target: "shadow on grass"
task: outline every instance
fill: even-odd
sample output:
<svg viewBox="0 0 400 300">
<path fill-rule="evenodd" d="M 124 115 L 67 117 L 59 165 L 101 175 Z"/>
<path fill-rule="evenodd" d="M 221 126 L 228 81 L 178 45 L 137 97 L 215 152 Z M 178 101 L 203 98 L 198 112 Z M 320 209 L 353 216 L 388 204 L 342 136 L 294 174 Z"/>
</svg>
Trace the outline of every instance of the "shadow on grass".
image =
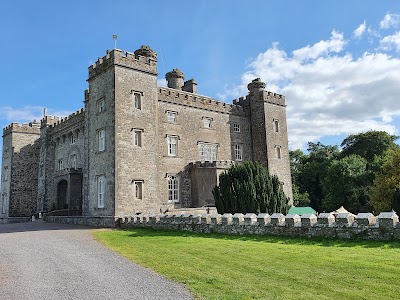
<svg viewBox="0 0 400 300">
<path fill-rule="evenodd" d="M 322 238 L 288 237 L 265 235 L 231 235 L 216 233 L 198 233 L 167 230 L 156 230 L 149 228 L 137 228 L 133 229 L 124 229 L 123 231 L 131 233 L 128 236 L 133 238 L 138 237 L 158 237 L 162 236 L 167 237 L 187 237 L 196 238 L 219 239 L 237 241 L 248 241 L 266 243 L 288 244 L 293 245 L 312 245 L 326 247 L 351 247 L 374 248 L 387 248 L 400 249 L 400 241 L 377 241 L 357 239 L 355 240 L 346 240 Z"/>
</svg>

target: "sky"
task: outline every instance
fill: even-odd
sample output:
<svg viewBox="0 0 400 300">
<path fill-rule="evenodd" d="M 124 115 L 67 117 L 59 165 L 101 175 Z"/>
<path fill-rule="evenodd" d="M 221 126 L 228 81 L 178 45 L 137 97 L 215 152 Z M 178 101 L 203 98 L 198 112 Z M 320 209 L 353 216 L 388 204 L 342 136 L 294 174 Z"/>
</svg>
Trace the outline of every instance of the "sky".
<svg viewBox="0 0 400 300">
<path fill-rule="evenodd" d="M 65 116 L 83 107 L 84 91 L 87 87 L 88 67 L 114 46 L 113 33 L 118 35 L 117 48 L 133 52 L 143 44 L 148 45 L 158 53 L 158 84 L 165 85 L 165 73 L 177 67 L 184 72 L 187 79 L 194 78 L 198 84 L 198 93 L 230 103 L 233 99 L 247 95 L 247 84 L 253 79 L 259 77 L 266 83 L 266 90 L 286 95 L 289 149 L 307 149 L 307 142 L 320 142 L 331 145 L 339 145 L 346 136 L 370 130 L 384 130 L 391 134 L 400 134 L 400 0 L 345 0 L 327 1 L 315 0 L 289 1 L 249 0 L 243 1 L 229 0 L 165 1 L 161 0 L 133 1 L 74 1 L 29 1 L 19 0 L 3 2 L 0 9 L 0 50 L 2 69 L 0 73 L 0 126 L 4 127 L 12 122 L 28 122 L 41 119 L 45 106 L 49 115 Z"/>
</svg>

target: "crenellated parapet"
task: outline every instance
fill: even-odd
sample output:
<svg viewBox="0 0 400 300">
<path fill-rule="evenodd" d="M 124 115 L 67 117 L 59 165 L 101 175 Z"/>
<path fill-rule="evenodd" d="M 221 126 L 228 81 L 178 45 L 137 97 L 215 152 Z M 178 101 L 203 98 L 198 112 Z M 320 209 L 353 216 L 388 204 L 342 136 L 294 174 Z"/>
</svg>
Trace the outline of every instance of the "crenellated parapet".
<svg viewBox="0 0 400 300">
<path fill-rule="evenodd" d="M 236 162 L 229 160 L 220 160 L 218 161 L 211 161 L 213 162 L 206 161 L 204 162 L 198 161 L 191 163 L 190 164 L 191 167 L 202 168 L 213 168 L 224 169 L 228 169 Z"/>
<path fill-rule="evenodd" d="M 245 112 L 242 106 L 230 104 L 207 97 L 192 93 L 169 88 L 163 88 L 159 87 L 159 95 L 158 97 L 159 101 L 171 103 L 186 106 L 198 108 L 204 110 L 213 111 L 228 114 L 245 115 Z"/>
<path fill-rule="evenodd" d="M 82 124 L 84 121 L 85 115 L 85 111 L 83 108 L 65 117 L 49 116 L 45 116 L 41 121 L 41 127 L 45 127 L 47 126 L 51 128 L 53 128 L 53 133 L 55 133 L 71 127 L 77 125 Z"/>
<path fill-rule="evenodd" d="M 189 231 L 205 233 L 244 234 L 269 235 L 292 236 L 327 238 L 352 239 L 387 240 L 400 240 L 400 225 L 398 215 L 394 212 L 382 213 L 376 217 L 371 214 L 362 213 L 357 215 L 349 213 L 337 215 L 331 214 L 321 214 L 317 216 L 313 214 L 297 215 L 285 215 L 278 213 L 270 215 L 265 213 L 259 214 L 248 213 L 248 214 L 235 213 L 234 215 L 227 213 L 222 215 L 218 214 L 192 214 L 183 214 L 171 215 L 159 214 L 126 216 L 119 219 L 121 228 L 150 227 L 156 229 L 164 229 Z"/>
<path fill-rule="evenodd" d="M 285 101 L 285 96 L 284 96 L 280 94 L 267 91 L 263 91 L 262 96 L 263 101 L 266 102 L 273 104 L 275 104 L 281 106 L 286 106 Z"/>
<path fill-rule="evenodd" d="M 128 52 L 118 49 L 111 50 L 107 50 L 105 57 L 98 58 L 98 60 L 88 68 L 89 72 L 89 80 L 93 79 L 93 78 L 102 73 L 112 66 L 115 65 L 136 70 L 155 75 L 157 75 L 157 57 L 156 53 L 147 46 L 142 46 L 141 48 L 135 51 L 135 53 Z"/>
<path fill-rule="evenodd" d="M 36 134 L 40 135 L 40 123 L 36 122 L 36 120 L 32 121 L 34 122 L 27 123 L 23 123 L 21 124 L 17 122 L 14 122 L 4 128 L 3 129 L 3 136 L 5 136 L 11 133 L 17 133 Z"/>
</svg>

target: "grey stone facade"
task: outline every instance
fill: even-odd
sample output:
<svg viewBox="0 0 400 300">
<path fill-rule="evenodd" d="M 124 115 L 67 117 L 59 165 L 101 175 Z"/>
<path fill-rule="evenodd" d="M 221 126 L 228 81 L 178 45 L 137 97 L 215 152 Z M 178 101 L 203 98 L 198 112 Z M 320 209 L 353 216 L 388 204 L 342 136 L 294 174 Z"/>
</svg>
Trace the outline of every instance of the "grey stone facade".
<svg viewBox="0 0 400 300">
<path fill-rule="evenodd" d="M 114 49 L 89 67 L 88 88 L 85 92 L 84 108 L 65 118 L 46 116 L 40 122 L 21 125 L 14 123 L 3 130 L 3 161 L 0 217 L 28 216 L 38 212 L 50 212 L 54 215 L 62 214 L 96 217 L 122 216 L 144 213 L 157 213 L 190 207 L 213 206 L 211 190 L 218 182 L 218 176 L 235 161 L 255 160 L 267 166 L 272 174 L 277 174 L 282 182 L 286 195 L 292 200 L 290 167 L 287 137 L 285 100 L 284 96 L 265 91 L 265 84 L 258 79 L 249 84 L 249 94 L 228 104 L 197 93 L 197 83 L 192 79 L 184 82 L 184 74 L 177 69 L 167 73 L 168 87 L 157 87 L 157 54 L 146 45 L 132 53 Z"/>
</svg>

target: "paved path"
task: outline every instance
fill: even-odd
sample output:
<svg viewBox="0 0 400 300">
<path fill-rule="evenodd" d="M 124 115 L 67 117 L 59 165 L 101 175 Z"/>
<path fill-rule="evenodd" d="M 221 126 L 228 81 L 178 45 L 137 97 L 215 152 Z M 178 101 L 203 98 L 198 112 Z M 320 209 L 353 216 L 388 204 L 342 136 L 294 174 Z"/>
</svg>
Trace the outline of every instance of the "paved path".
<svg viewBox="0 0 400 300">
<path fill-rule="evenodd" d="M 39 222 L 31 222 L 18 224 L 0 224 L 0 300 L 41 299 L 59 300 L 64 299 L 140 299 L 192 299 L 187 290 L 181 285 L 171 282 L 151 271 L 135 264 L 110 251 L 104 246 L 93 240 L 89 228 L 71 225 L 45 223 Z"/>
</svg>

